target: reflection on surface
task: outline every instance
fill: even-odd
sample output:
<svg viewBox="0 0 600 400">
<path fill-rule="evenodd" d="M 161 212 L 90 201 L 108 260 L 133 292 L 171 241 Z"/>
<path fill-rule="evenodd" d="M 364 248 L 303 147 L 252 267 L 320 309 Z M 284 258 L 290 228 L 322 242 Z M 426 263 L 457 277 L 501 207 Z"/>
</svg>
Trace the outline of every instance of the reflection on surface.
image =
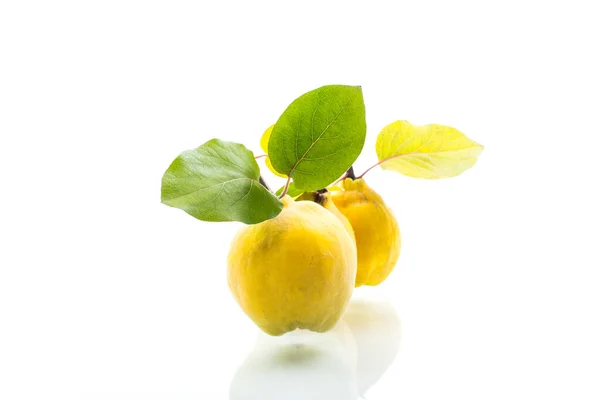
<svg viewBox="0 0 600 400">
<path fill-rule="evenodd" d="M 347 349 L 353 346 L 351 334 L 343 324 L 339 324 L 336 328 L 324 334 L 320 334 L 307 331 L 295 331 L 280 337 L 271 337 L 261 332 L 254 349 L 236 373 L 230 387 L 230 400 L 249 399 L 291 399 L 357 399 L 353 352 Z"/>
<path fill-rule="evenodd" d="M 363 300 L 352 300 L 343 318 L 333 330 L 323 334 L 306 331 L 295 331 L 280 337 L 271 337 L 261 332 L 253 350 L 237 371 L 230 385 L 230 400 L 259 399 L 263 400 L 278 399 L 300 399 L 355 400 L 360 398 L 383 374 L 391 364 L 397 354 L 400 337 L 400 322 L 393 306 L 385 301 Z"/>
<path fill-rule="evenodd" d="M 362 395 L 379 380 L 394 360 L 399 349 L 400 337 L 400 321 L 392 304 L 386 301 L 358 300 L 350 304 L 344 316 L 344 321 L 352 331 L 357 351 L 357 358 L 356 371 L 358 391 Z"/>
</svg>

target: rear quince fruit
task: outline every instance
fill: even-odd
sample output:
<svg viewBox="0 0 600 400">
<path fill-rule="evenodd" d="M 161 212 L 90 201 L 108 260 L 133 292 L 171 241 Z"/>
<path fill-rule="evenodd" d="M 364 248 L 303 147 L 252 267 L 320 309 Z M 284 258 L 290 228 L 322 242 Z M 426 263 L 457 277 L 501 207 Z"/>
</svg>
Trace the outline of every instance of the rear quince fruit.
<svg viewBox="0 0 600 400">
<path fill-rule="evenodd" d="M 399 257 L 401 244 L 400 230 L 395 217 L 379 195 L 367 185 L 363 178 L 356 179 L 346 178 L 341 183 L 341 190 L 331 192 L 333 201 L 337 209 L 347 218 L 353 229 L 357 247 L 358 265 L 355 286 L 358 287 L 364 285 L 375 286 L 384 281 L 392 271 Z"/>
</svg>

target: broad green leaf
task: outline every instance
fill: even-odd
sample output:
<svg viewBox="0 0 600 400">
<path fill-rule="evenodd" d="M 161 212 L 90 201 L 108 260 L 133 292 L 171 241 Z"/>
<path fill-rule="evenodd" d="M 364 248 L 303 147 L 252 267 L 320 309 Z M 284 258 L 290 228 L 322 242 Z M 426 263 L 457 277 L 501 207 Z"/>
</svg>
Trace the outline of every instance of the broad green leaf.
<svg viewBox="0 0 600 400">
<path fill-rule="evenodd" d="M 267 157 L 265 157 L 265 163 L 271 172 L 277 176 L 284 178 L 287 178 L 287 175 L 281 174 L 274 169 L 270 160 L 270 158 L 268 155 L 268 145 L 269 141 L 274 125 L 271 125 L 263 134 L 260 141 L 260 145 L 262 149 L 267 155 Z"/>
<path fill-rule="evenodd" d="M 294 182 L 290 182 L 287 193 L 286 194 L 295 199 L 306 191 L 299 189 L 295 186 Z M 281 187 L 276 191 L 276 195 L 280 196 L 285 187 L 285 185 Z"/>
<path fill-rule="evenodd" d="M 198 219 L 206 221 L 238 221 L 248 224 L 254 224 L 277 216 L 284 206 L 275 196 L 259 183 L 260 170 L 252 152 L 240 144 L 213 139 L 195 149 L 183 152 L 175 159 L 165 173 L 162 180 L 161 201 L 166 205 L 179 208 Z"/>
<path fill-rule="evenodd" d="M 376 150 L 381 168 L 398 172 L 411 177 L 429 179 L 447 178 L 457 176 L 474 165 L 483 149 L 483 146 L 471 140 L 455 128 L 435 124 L 420 126 L 415 126 L 406 121 L 395 121 L 384 128 L 377 137 Z"/>
<path fill-rule="evenodd" d="M 303 190 L 316 190 L 327 186 L 344 173 L 354 162 L 363 148 L 366 132 L 365 110 L 361 86 L 352 86 L 333 85 L 322 87 L 304 94 L 291 103 L 275 124 L 268 143 L 268 154 L 273 167 L 277 172 L 292 177 L 296 187 Z"/>
</svg>

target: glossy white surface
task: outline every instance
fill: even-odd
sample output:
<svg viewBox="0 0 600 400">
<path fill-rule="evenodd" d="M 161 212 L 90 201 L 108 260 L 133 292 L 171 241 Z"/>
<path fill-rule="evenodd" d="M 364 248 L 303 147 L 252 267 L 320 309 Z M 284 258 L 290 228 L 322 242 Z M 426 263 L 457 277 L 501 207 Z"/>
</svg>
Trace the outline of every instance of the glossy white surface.
<svg viewBox="0 0 600 400">
<path fill-rule="evenodd" d="M 168 400 L 209 399 L 273 399 L 388 400 L 455 399 L 467 400 L 600 399 L 600 284 L 598 175 L 600 66 L 596 48 L 600 30 L 593 1 L 548 2 L 522 1 L 301 2 L 165 2 L 108 0 L 101 2 L 53 1 L 0 1 L 0 399 Z M 244 143 L 258 154 L 260 136 L 293 98 L 308 90 L 329 83 L 361 84 L 367 104 L 368 139 L 355 168 L 360 172 L 375 162 L 374 142 L 379 129 L 396 119 L 452 125 L 486 147 L 477 165 L 460 177 L 433 182 L 412 179 L 375 169 L 366 176 L 369 184 L 383 196 L 398 218 L 403 237 L 402 254 L 394 273 L 379 287 L 357 289 L 351 307 L 336 330 L 322 336 L 301 331 L 278 338 L 265 337 L 240 310 L 226 287 L 225 263 L 229 242 L 239 224 L 207 224 L 160 204 L 160 178 L 176 154 L 215 137 Z M 273 188 L 283 183 L 263 170 Z"/>
<path fill-rule="evenodd" d="M 388 302 L 375 300 L 355 299 L 350 305 L 344 317 L 334 329 L 324 334 L 298 331 L 276 338 L 261 333 L 256 344 L 236 373 L 230 385 L 230 399 L 307 399 L 355 399 L 362 395 L 382 377 L 397 355 L 400 339 L 400 322 L 394 307 Z"/>
</svg>

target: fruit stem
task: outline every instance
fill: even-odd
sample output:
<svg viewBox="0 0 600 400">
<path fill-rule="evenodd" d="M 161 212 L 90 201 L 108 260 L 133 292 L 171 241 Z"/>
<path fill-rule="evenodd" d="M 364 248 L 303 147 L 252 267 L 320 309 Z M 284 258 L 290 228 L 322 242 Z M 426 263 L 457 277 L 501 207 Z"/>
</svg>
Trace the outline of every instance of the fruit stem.
<svg viewBox="0 0 600 400">
<path fill-rule="evenodd" d="M 259 183 L 266 188 L 266 189 L 272 193 L 274 193 L 273 192 L 266 182 L 263 178 L 261 174 L 259 177 Z"/>
<path fill-rule="evenodd" d="M 287 179 L 285 186 L 282 192 L 278 198 L 281 199 L 287 194 L 289 187 L 291 179 L 292 178 L 288 176 Z"/>
<path fill-rule="evenodd" d="M 325 198 L 324 194 L 328 192 L 329 191 L 325 188 L 321 189 L 320 189 L 314 192 L 314 201 L 322 206 L 325 199 Z"/>
<path fill-rule="evenodd" d="M 356 178 L 353 168 L 353 166 L 351 166 L 346 173 L 346 177 L 351 178 L 349 179 L 355 180 Z"/>
</svg>

